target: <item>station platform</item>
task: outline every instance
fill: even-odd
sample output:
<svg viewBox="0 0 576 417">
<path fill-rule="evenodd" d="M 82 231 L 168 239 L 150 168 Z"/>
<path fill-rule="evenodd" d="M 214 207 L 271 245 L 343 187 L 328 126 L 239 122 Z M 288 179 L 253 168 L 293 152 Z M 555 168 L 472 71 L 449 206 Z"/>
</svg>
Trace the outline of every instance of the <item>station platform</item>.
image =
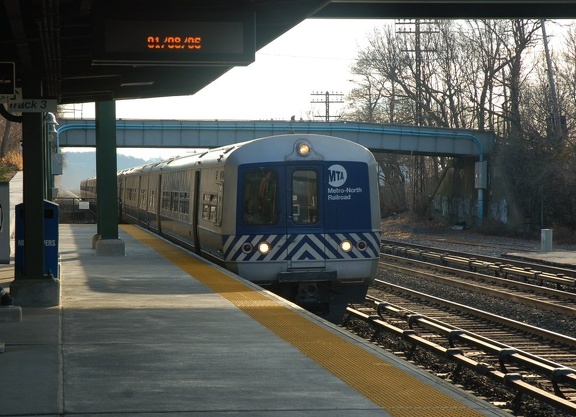
<svg viewBox="0 0 576 417">
<path fill-rule="evenodd" d="M 22 321 L 0 321 L 0 341 L 6 344 L 0 356 L 0 374 L 3 378 L 0 401 L 0 416 L 66 416 L 151 417 L 164 416 L 337 417 L 352 416 L 439 417 L 508 416 L 499 409 L 368 343 L 276 296 L 134 226 L 120 226 L 119 234 L 126 247 L 126 256 L 95 256 L 92 241 L 96 225 L 60 225 L 61 306 L 46 308 L 22 307 Z M 3 264 L 0 268 L 0 286 L 8 287 L 13 278 L 13 266 Z"/>
<path fill-rule="evenodd" d="M 564 268 L 576 268 L 576 251 L 572 250 L 554 250 L 547 252 L 514 252 L 506 253 L 505 256 L 510 258 L 532 262 L 540 262 L 557 267 Z"/>
</svg>

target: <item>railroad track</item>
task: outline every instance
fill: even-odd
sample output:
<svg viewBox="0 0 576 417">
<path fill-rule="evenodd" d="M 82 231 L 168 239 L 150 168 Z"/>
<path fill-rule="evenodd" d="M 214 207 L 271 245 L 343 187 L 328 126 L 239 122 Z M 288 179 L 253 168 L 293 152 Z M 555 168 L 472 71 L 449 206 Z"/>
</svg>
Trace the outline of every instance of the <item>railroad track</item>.
<svg viewBox="0 0 576 417">
<path fill-rule="evenodd" d="M 408 345 L 403 354 L 409 356 L 412 349 L 417 346 L 453 362 L 454 370 L 441 372 L 450 375 L 457 381 L 464 368 L 472 370 L 482 376 L 502 384 L 517 393 L 511 403 L 516 410 L 520 409 L 523 397 L 527 396 L 550 405 L 570 415 L 576 414 L 576 339 L 485 312 L 378 280 L 375 288 L 371 290 L 365 306 L 348 309 L 348 319 L 344 324 L 379 344 L 386 344 L 385 339 L 393 335 Z M 359 330 L 353 323 L 360 322 L 372 330 Z M 398 354 L 398 346 L 393 348 Z"/>
<path fill-rule="evenodd" d="M 471 291 L 514 302 L 519 302 L 540 309 L 560 313 L 567 316 L 576 316 L 576 292 L 561 290 L 547 286 L 538 285 L 508 278 L 499 277 L 489 274 L 470 271 L 394 255 L 382 254 L 380 265 L 386 270 L 409 275 L 419 279 L 426 280 L 430 282 L 434 281 L 442 284 L 460 288 L 466 291 Z"/>
<path fill-rule="evenodd" d="M 435 244 L 440 246 L 447 245 L 462 247 L 468 247 L 473 248 L 472 252 L 478 248 L 487 248 L 494 249 L 494 244 L 475 240 L 458 238 L 454 236 L 446 237 L 435 237 L 427 235 L 425 240 L 433 244 L 424 246 L 431 246 Z M 537 252 L 540 244 L 528 242 L 523 244 L 516 240 L 512 242 L 499 241 L 497 244 L 497 248 L 504 251 L 510 251 Z M 383 244 L 397 245 L 401 246 L 405 245 L 416 246 L 423 245 L 425 244 L 409 243 L 404 240 L 382 239 Z"/>
<path fill-rule="evenodd" d="M 445 266 L 449 265 L 475 272 L 481 271 L 494 276 L 513 279 L 518 281 L 529 282 L 536 285 L 549 287 L 567 291 L 576 292 L 576 270 L 537 263 L 491 256 L 467 253 L 425 246 L 381 240 L 381 253 L 420 260 Z"/>
</svg>

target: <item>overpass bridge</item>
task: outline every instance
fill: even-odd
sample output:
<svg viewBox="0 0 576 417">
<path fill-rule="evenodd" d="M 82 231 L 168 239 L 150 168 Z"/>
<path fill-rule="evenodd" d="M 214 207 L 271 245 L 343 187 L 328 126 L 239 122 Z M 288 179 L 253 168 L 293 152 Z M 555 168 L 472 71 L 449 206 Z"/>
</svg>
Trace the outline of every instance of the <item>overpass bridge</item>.
<svg viewBox="0 0 576 417">
<path fill-rule="evenodd" d="M 492 151 L 493 133 L 459 129 L 451 129 L 402 125 L 352 122 L 274 121 L 218 121 L 134 120 L 116 120 L 116 148 L 212 148 L 241 142 L 260 137 L 291 133 L 310 133 L 336 136 L 356 142 L 375 152 L 403 153 L 404 154 L 478 157 L 480 162 Z M 58 140 L 58 147 L 96 147 L 95 120 L 81 120 L 59 119 Z"/>
</svg>

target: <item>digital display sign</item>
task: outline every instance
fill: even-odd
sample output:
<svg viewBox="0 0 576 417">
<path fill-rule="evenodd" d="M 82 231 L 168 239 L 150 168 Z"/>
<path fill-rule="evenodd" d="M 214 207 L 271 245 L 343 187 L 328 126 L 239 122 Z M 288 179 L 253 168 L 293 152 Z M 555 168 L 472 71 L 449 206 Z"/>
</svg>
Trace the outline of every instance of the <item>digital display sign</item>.
<svg viewBox="0 0 576 417">
<path fill-rule="evenodd" d="M 100 22 L 93 61 L 94 65 L 247 65 L 255 61 L 255 30 L 253 16 L 240 19 L 212 21 L 200 20 L 156 20 L 146 19 L 140 20 L 105 18 Z"/>
<path fill-rule="evenodd" d="M 15 84 L 16 80 L 15 73 L 15 62 L 0 62 L 0 95 L 15 96 Z"/>
</svg>

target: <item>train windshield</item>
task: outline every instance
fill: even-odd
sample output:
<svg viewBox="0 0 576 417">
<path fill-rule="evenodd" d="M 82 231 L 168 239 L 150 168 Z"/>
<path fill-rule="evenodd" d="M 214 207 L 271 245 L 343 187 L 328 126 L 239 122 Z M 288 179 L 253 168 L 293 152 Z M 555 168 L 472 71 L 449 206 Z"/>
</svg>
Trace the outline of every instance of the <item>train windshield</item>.
<svg viewBox="0 0 576 417">
<path fill-rule="evenodd" d="M 246 172 L 244 179 L 244 213 L 243 217 L 244 223 L 249 225 L 268 224 L 275 224 L 278 220 L 278 176 L 275 171 L 268 169 L 259 169 Z"/>
<path fill-rule="evenodd" d="M 296 224 L 315 224 L 318 220 L 318 177 L 316 171 L 309 169 L 303 169 L 292 171 L 292 221 Z"/>
</svg>

